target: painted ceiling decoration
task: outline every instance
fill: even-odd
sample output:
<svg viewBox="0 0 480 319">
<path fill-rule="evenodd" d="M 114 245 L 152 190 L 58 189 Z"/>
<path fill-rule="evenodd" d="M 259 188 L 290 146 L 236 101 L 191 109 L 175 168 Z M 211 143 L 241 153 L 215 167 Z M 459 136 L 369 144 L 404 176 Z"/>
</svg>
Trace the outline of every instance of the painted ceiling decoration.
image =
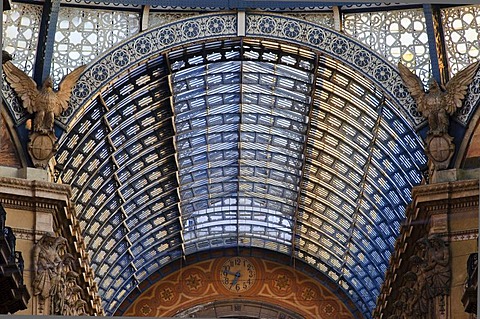
<svg viewBox="0 0 480 319">
<path fill-rule="evenodd" d="M 123 42 L 89 64 L 73 92 L 72 107 L 62 115 L 58 124 L 63 129 L 56 158 L 60 181 L 71 185 L 77 213 L 107 314 L 113 314 L 134 289 L 158 270 L 181 258 L 205 251 L 235 247 L 258 248 L 283 254 L 312 266 L 341 287 L 367 318 L 371 316 L 410 195 L 411 187 L 421 182 L 426 163 L 421 140 L 415 132 L 425 124 L 394 67 L 367 47 L 342 34 L 305 21 L 278 15 L 253 13 L 240 14 L 221 13 L 200 15 L 148 30 Z M 22 118 L 22 109 L 11 107 L 15 119 Z"/>
</svg>

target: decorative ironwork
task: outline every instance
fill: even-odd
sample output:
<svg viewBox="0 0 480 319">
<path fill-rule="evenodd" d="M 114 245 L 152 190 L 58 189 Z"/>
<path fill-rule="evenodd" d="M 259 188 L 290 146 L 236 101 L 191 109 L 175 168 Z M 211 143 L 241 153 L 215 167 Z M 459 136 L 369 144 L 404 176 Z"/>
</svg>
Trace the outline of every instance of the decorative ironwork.
<svg viewBox="0 0 480 319">
<path fill-rule="evenodd" d="M 42 6 L 38 5 L 17 3 L 12 3 L 12 9 L 3 13 L 4 32 L 3 37 L 3 49 L 13 55 L 12 63 L 31 76 L 33 71 L 33 61 L 35 61 L 36 50 L 42 12 Z M 2 87 L 2 94 L 7 103 L 14 118 L 18 122 L 25 118 L 27 114 L 22 106 L 19 102 L 10 86 L 4 83 Z"/>
<path fill-rule="evenodd" d="M 431 76 L 428 40 L 423 12 L 420 8 L 411 10 L 384 11 L 363 13 L 345 13 L 343 17 L 344 32 L 371 48 L 373 51 L 383 55 L 391 63 L 396 64 L 400 61 L 408 67 L 413 68 L 419 73 L 422 79 L 429 79 Z"/>
<path fill-rule="evenodd" d="M 13 56 L 13 62 L 21 69 L 31 76 L 33 71 L 33 63 L 35 60 L 38 36 L 40 26 L 42 11 L 42 5 L 25 4 L 14 2 L 16 3 L 12 3 L 12 9 L 5 12 L 3 12 L 3 28 L 4 32 L 3 37 L 3 49 L 12 54 Z M 23 66 L 19 64 L 23 62 Z"/>
<path fill-rule="evenodd" d="M 451 77 L 471 63 L 478 61 L 480 57 L 480 44 L 478 40 L 480 37 L 480 26 L 478 20 L 480 16 L 480 5 L 471 5 L 458 7 L 441 9 L 446 50 L 447 52 L 450 75 Z"/>
<path fill-rule="evenodd" d="M 184 19 L 193 17 L 198 15 L 198 13 L 193 12 L 174 12 L 168 11 L 170 12 L 150 12 L 149 16 L 148 25 L 149 23 L 149 28 L 152 28 L 176 22 L 176 21 Z"/>
<path fill-rule="evenodd" d="M 413 126 L 421 125 L 422 121 L 421 116 L 416 112 L 413 99 L 404 92 L 404 88 L 400 78 L 392 66 L 373 53 L 366 47 L 352 41 L 341 34 L 300 20 L 294 20 L 284 17 L 250 14 L 247 17 L 247 35 L 261 37 L 266 36 L 291 41 L 317 49 L 323 50 L 329 54 L 336 54 L 339 60 L 358 68 L 374 81 L 385 88 L 398 102 L 398 109 Z M 115 51 L 108 53 L 97 61 L 94 68 L 89 69 L 80 80 L 73 93 L 72 104 L 80 106 L 102 86 L 119 72 L 147 57 L 150 52 L 158 52 L 174 46 L 204 39 L 236 36 L 236 16 L 232 14 L 223 14 L 221 15 L 205 15 L 185 20 L 157 28 L 135 37 L 118 47 Z M 60 122 L 67 124 L 75 112 L 73 107 L 62 114 Z M 149 50 L 145 51 L 145 46 L 131 45 L 141 38 L 144 43 L 149 43 Z M 212 19 L 223 20 L 222 24 L 212 23 Z M 95 74 L 95 71 L 101 69 L 101 75 Z M 102 79 L 96 82 L 91 79 Z"/>
<path fill-rule="evenodd" d="M 469 6 L 441 9 L 441 11 L 447 56 L 449 66 L 450 76 L 454 75 L 468 65 L 478 60 L 480 56 L 480 45 L 478 40 L 480 36 L 480 28 L 478 20 L 480 15 L 480 5 L 471 5 Z M 480 96 L 480 71 L 477 75 L 465 100 L 463 108 L 456 113 L 456 120 L 465 126 L 477 107 Z"/>
<path fill-rule="evenodd" d="M 329 28 L 334 29 L 334 17 L 333 13 L 329 12 L 325 12 L 309 13 L 305 12 L 299 13 L 294 13 L 292 12 L 287 14 L 295 18 L 300 19 L 319 25 Z"/>
<path fill-rule="evenodd" d="M 52 75 L 57 84 L 70 71 L 75 68 L 88 63 L 96 58 L 104 52 L 113 47 L 118 43 L 139 33 L 140 17 L 138 13 L 125 11 L 116 11 L 93 9 L 82 9 L 66 7 L 61 7 L 59 14 L 54 50 L 52 68 Z"/>
</svg>

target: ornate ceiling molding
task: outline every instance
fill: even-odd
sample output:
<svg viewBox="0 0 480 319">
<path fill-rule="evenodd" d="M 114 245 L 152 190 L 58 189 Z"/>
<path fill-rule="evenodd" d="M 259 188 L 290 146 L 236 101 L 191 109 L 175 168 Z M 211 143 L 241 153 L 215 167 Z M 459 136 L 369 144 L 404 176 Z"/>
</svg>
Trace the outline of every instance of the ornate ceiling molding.
<svg viewBox="0 0 480 319">
<path fill-rule="evenodd" d="M 156 56 L 161 53 L 176 47 L 189 45 L 201 41 L 208 41 L 234 37 L 238 37 L 238 19 L 236 14 L 228 13 L 220 13 L 197 16 L 155 28 L 139 34 L 109 51 L 92 63 L 80 78 L 73 92 L 71 100 L 71 107 L 59 117 L 59 122 L 68 128 L 72 126 L 80 116 L 79 112 L 86 111 L 90 101 L 95 98 L 104 87 L 120 75 L 125 76 L 128 69 Z M 278 15 L 266 14 L 246 13 L 245 37 L 273 39 L 282 41 L 286 43 L 295 43 L 329 55 L 354 68 L 377 84 L 395 101 L 395 109 L 414 127 L 421 127 L 425 121 L 417 112 L 413 99 L 404 85 L 395 67 L 379 55 L 368 48 L 343 34 L 302 20 Z"/>
</svg>

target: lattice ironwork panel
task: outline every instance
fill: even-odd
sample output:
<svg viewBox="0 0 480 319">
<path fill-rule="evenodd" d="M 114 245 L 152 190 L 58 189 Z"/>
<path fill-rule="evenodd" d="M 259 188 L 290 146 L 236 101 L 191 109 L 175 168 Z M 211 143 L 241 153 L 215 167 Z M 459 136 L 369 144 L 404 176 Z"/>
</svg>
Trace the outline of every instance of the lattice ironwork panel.
<svg viewBox="0 0 480 319">
<path fill-rule="evenodd" d="M 420 77 L 426 83 L 431 76 L 431 68 L 430 64 L 428 36 L 426 31 L 425 18 L 422 9 L 413 9 L 409 10 L 399 10 L 370 12 L 348 13 L 343 15 L 343 25 L 345 33 L 356 38 L 356 39 L 370 47 L 375 51 L 385 56 L 387 60 L 396 65 L 400 61 L 409 67 L 415 68 Z"/>
<path fill-rule="evenodd" d="M 450 77 L 470 64 L 477 61 L 480 56 L 480 45 L 478 40 L 480 36 L 480 5 L 465 6 L 441 9 L 441 13 L 442 25 L 444 33 L 446 50 L 448 59 Z"/>
<path fill-rule="evenodd" d="M 59 13 L 55 39 L 55 43 L 51 71 L 55 81 L 57 83 L 70 71 L 76 67 L 90 62 L 101 54 L 114 46 L 121 41 L 131 37 L 139 32 L 140 28 L 140 14 L 136 12 L 113 10 L 66 7 L 61 7 Z"/>
</svg>

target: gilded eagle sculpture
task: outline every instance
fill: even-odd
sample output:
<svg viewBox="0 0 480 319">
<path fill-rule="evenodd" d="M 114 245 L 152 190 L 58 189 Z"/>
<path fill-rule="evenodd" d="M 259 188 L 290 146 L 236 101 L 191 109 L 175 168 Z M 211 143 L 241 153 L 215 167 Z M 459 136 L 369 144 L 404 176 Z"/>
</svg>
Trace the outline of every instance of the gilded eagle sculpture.
<svg viewBox="0 0 480 319">
<path fill-rule="evenodd" d="M 59 85 L 58 91 L 53 90 L 53 81 L 50 76 L 45 80 L 41 88 L 37 89 L 36 83 L 25 73 L 14 65 L 10 60 L 3 64 L 3 69 L 7 80 L 13 89 L 22 101 L 24 107 L 29 113 L 34 114 L 33 129 L 34 132 L 48 133 L 54 131 L 54 117 L 59 115 L 68 108 L 68 104 L 72 90 L 81 74 L 86 66 L 84 65 L 78 67 L 63 78 Z"/>
<path fill-rule="evenodd" d="M 468 87 L 473 80 L 479 65 L 480 61 L 471 64 L 456 74 L 451 80 L 446 83 L 445 87 L 439 85 L 433 78 L 429 80 L 429 90 L 425 92 L 421 81 L 418 76 L 413 73 L 399 61 L 398 68 L 401 77 L 405 85 L 414 99 L 417 105 L 417 110 L 427 119 L 429 127 L 429 134 L 437 135 L 448 134 L 449 122 L 449 116 L 454 114 L 455 111 L 462 106 L 462 101 L 466 94 Z"/>
</svg>

